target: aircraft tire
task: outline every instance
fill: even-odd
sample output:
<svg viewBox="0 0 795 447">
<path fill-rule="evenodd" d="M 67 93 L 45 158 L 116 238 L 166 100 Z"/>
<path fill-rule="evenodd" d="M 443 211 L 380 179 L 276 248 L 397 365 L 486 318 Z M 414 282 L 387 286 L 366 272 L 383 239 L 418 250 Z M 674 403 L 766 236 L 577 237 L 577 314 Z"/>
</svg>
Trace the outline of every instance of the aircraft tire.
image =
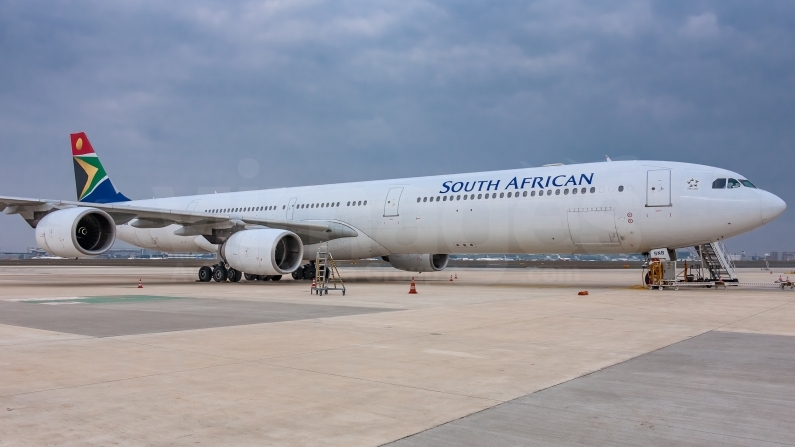
<svg viewBox="0 0 795 447">
<path fill-rule="evenodd" d="M 258 278 L 259 281 L 270 281 L 271 277 L 270 275 L 259 275 Z"/>
<path fill-rule="evenodd" d="M 259 276 L 246 273 L 244 275 L 245 280 L 248 281 L 255 281 L 259 279 Z"/>
<path fill-rule="evenodd" d="M 315 278 L 315 274 L 316 274 L 314 267 L 312 264 L 308 264 L 303 267 L 303 278 L 307 280 L 311 280 Z"/>
<path fill-rule="evenodd" d="M 213 274 L 213 270 L 208 266 L 204 266 L 199 269 L 198 275 L 200 283 L 201 282 L 208 282 L 212 280 Z"/>
<path fill-rule="evenodd" d="M 303 273 L 304 271 L 302 267 L 301 267 L 297 269 L 291 274 L 291 275 L 294 280 L 300 280 L 304 279 Z"/>
<path fill-rule="evenodd" d="M 273 275 L 272 277 L 271 275 L 271 280 L 274 281 L 278 281 L 282 279 L 282 275 Z"/>
<path fill-rule="evenodd" d="M 222 266 L 216 266 L 213 271 L 213 272 L 212 276 L 214 281 L 219 283 L 225 281 L 227 278 L 227 273 L 226 269 Z"/>
<path fill-rule="evenodd" d="M 229 269 L 227 272 L 227 276 L 230 282 L 236 282 L 234 283 L 240 282 L 243 276 L 243 273 L 238 271 L 234 269 Z"/>
</svg>

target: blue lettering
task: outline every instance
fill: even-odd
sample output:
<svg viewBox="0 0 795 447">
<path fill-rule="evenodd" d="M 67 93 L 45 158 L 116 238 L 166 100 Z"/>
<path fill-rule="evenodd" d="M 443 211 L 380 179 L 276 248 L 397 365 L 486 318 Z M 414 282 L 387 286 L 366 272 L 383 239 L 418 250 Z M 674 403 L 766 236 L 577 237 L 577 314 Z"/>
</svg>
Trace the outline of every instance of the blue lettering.
<svg viewBox="0 0 795 447">
<path fill-rule="evenodd" d="M 512 184 L 514 187 L 514 189 L 518 189 L 518 184 L 517 179 L 518 178 L 514 177 L 505 188 L 507 190 Z"/>
<path fill-rule="evenodd" d="M 551 176 L 548 176 L 544 188 L 548 187 L 551 179 Z"/>
<path fill-rule="evenodd" d="M 564 186 L 557 183 L 557 179 L 562 177 L 565 178 L 565 175 L 559 175 L 553 178 L 555 179 L 552 180 L 552 184 L 557 187 Z"/>
<path fill-rule="evenodd" d="M 471 188 L 469 185 L 471 184 L 468 182 L 465 183 L 464 190 L 465 192 L 469 192 L 473 191 L 475 186 L 475 182 L 473 180 Z"/>
<path fill-rule="evenodd" d="M 538 184 L 538 188 L 544 188 L 542 182 L 543 184 L 543 177 L 534 177 L 533 180 L 533 184 L 532 182 L 531 188 L 536 188 L 537 183 Z"/>
<path fill-rule="evenodd" d="M 438 192 L 441 193 L 443 193 L 441 194 L 447 193 L 450 189 L 449 183 L 453 183 L 450 181 L 448 181 L 443 183 L 443 186 L 445 189 L 441 191 Z"/>
<path fill-rule="evenodd" d="M 591 172 L 590 177 L 588 177 L 584 174 L 581 174 L 579 184 L 582 185 L 583 183 L 583 181 L 587 181 L 588 185 L 592 184 L 594 173 L 592 173 Z"/>
<path fill-rule="evenodd" d="M 478 181 L 479 187 L 478 186 L 478 191 L 482 191 L 482 187 L 483 185 L 486 181 L 484 180 L 482 181 Z"/>
<path fill-rule="evenodd" d="M 575 177 L 572 175 L 566 182 L 564 185 L 564 186 L 568 186 L 571 182 L 571 184 L 576 186 L 577 184 Z"/>
<path fill-rule="evenodd" d="M 463 182 L 457 182 L 455 183 L 454 183 L 451 189 L 451 191 L 455 193 L 461 191 L 461 190 L 463 187 Z"/>
<path fill-rule="evenodd" d="M 532 179 L 530 178 L 523 178 L 522 184 L 521 185 L 521 189 L 524 189 L 525 185 Z"/>
<path fill-rule="evenodd" d="M 493 181 L 489 180 L 488 182 L 487 191 L 491 190 L 492 186 L 494 186 L 494 189 L 497 190 L 500 182 L 500 180 L 497 180 L 495 184 Z"/>
</svg>

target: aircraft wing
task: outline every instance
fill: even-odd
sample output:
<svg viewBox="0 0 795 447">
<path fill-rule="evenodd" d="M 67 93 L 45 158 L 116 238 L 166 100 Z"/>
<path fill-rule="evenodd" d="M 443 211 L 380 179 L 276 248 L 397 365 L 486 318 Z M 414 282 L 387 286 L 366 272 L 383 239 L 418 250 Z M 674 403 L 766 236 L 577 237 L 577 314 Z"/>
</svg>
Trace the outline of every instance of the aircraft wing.
<svg viewBox="0 0 795 447">
<path fill-rule="evenodd" d="M 181 235 L 189 235 L 210 234 L 214 228 L 228 228 L 247 225 L 281 229 L 292 231 L 299 235 L 306 244 L 343 237 L 354 237 L 359 234 L 350 227 L 336 222 L 316 221 L 295 221 L 254 218 L 235 214 L 219 214 L 182 210 L 153 208 L 128 205 L 124 202 L 109 204 L 104 204 L 56 200 L 10 197 L 0 196 L 0 210 L 8 214 L 20 214 L 33 228 L 43 216 L 54 210 L 76 207 L 87 207 L 99 209 L 109 214 L 118 225 L 130 222 L 135 228 L 161 228 L 174 224 L 184 226 L 175 233 Z"/>
</svg>

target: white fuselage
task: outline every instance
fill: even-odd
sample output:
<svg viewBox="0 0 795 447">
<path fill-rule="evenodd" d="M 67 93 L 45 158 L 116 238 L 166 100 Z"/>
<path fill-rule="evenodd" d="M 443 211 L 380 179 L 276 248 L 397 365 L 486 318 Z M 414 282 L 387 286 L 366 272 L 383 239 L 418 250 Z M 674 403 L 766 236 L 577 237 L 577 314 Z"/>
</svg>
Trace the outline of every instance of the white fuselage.
<svg viewBox="0 0 795 447">
<path fill-rule="evenodd" d="M 720 240 L 752 230 L 777 217 L 786 208 L 782 201 L 770 193 L 748 186 L 733 188 L 713 189 L 713 181 L 720 178 L 746 179 L 737 173 L 707 166 L 672 162 L 644 161 L 625 161 L 556 166 L 500 171 L 191 196 L 135 201 L 131 205 L 179 210 L 188 210 L 276 220 L 337 222 L 353 228 L 359 236 L 330 240 L 329 247 L 336 259 L 356 259 L 402 253 L 474 254 L 479 253 L 636 253 L 662 247 L 683 247 Z M 202 236 L 176 236 L 177 225 L 151 229 L 137 228 L 127 224 L 118 227 L 118 238 L 139 247 L 171 252 L 197 252 L 218 250 Z M 305 257 L 312 257 L 314 246 L 305 246 Z"/>
</svg>

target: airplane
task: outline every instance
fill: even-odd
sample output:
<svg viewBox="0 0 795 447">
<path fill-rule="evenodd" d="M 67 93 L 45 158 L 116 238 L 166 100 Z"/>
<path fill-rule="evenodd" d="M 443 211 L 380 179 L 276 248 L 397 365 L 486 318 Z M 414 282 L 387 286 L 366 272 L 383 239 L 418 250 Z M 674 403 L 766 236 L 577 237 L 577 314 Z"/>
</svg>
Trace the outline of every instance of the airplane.
<svg viewBox="0 0 795 447">
<path fill-rule="evenodd" d="M 786 203 L 770 192 L 764 191 L 736 172 L 704 165 L 663 161 L 611 161 L 507 170 L 140 200 L 131 200 L 116 189 L 84 132 L 70 134 L 77 193 L 77 201 L 0 197 L 0 209 L 7 214 L 19 214 L 34 228 L 38 245 L 52 255 L 67 258 L 95 257 L 109 250 L 117 238 L 138 247 L 166 252 L 217 252 L 220 263 L 199 269 L 199 281 L 279 280 L 286 274 L 297 280 L 314 278 L 313 254 L 323 242 L 336 260 L 353 260 L 380 257 L 398 269 L 419 273 L 444 270 L 451 254 L 584 254 L 647 253 L 662 246 L 675 253 L 675 249 L 720 241 L 767 224 L 785 211 Z"/>
</svg>

